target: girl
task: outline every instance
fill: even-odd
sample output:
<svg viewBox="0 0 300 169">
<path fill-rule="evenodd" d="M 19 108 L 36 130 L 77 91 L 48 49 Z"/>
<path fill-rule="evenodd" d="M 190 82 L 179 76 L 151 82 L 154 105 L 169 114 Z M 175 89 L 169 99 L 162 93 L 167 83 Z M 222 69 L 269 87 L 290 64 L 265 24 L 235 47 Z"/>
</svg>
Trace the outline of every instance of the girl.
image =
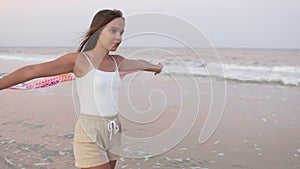
<svg viewBox="0 0 300 169">
<path fill-rule="evenodd" d="M 100 10 L 94 17 L 90 27 L 80 45 L 77 52 L 64 55 L 53 61 L 23 67 L 0 79 L 0 90 L 4 89 L 23 82 L 36 78 L 58 75 L 73 72 L 76 78 L 75 83 L 80 105 L 80 114 L 76 124 L 74 138 L 74 145 L 75 165 L 80 168 L 89 169 L 114 169 L 116 164 L 117 155 L 121 147 L 121 127 L 118 118 L 118 91 L 120 84 L 119 72 L 142 71 L 150 71 L 156 74 L 160 73 L 163 67 L 160 63 L 156 65 L 143 60 L 135 60 L 127 59 L 119 55 L 111 55 L 109 51 L 116 51 L 122 40 L 122 36 L 125 26 L 125 20 L 120 10 Z"/>
</svg>

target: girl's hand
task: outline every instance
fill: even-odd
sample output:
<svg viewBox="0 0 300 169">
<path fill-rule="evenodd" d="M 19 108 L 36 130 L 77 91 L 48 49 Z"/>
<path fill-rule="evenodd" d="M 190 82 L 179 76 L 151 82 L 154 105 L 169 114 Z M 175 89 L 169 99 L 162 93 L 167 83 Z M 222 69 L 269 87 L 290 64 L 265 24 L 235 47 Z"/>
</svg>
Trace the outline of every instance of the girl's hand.
<svg viewBox="0 0 300 169">
<path fill-rule="evenodd" d="M 163 67 L 162 63 L 158 62 L 160 63 L 158 63 L 159 71 L 155 72 L 155 75 L 159 74 L 162 70 L 164 66 Z"/>
</svg>

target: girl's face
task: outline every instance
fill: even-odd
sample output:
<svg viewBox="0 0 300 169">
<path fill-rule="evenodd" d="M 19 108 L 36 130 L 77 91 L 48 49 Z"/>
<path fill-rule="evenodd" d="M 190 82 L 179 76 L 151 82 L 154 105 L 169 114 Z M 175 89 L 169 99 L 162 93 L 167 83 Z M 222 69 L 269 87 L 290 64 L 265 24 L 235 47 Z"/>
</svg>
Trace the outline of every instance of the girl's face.
<svg viewBox="0 0 300 169">
<path fill-rule="evenodd" d="M 97 42 L 100 42 L 101 46 L 105 48 L 106 50 L 111 51 L 116 51 L 122 40 L 122 35 L 124 31 L 125 25 L 125 21 L 122 19 L 124 18 L 116 18 L 107 24 L 101 32 L 98 40 L 100 40 Z"/>
</svg>

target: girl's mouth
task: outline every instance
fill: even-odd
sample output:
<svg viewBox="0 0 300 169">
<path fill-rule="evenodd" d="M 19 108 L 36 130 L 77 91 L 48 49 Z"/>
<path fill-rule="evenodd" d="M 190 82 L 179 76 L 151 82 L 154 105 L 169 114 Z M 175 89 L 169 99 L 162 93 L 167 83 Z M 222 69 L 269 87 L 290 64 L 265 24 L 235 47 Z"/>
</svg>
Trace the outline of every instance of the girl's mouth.
<svg viewBox="0 0 300 169">
<path fill-rule="evenodd" d="M 112 46 L 117 47 L 120 45 L 120 41 L 119 43 L 116 43 Z"/>
</svg>

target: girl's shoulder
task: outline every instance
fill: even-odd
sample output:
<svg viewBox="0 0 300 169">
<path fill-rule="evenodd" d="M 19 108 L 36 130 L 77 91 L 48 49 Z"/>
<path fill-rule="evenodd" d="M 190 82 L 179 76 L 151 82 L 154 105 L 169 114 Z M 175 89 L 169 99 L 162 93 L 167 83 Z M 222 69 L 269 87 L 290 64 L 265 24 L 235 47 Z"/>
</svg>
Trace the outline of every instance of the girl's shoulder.
<svg viewBox="0 0 300 169">
<path fill-rule="evenodd" d="M 73 52 L 71 53 L 67 53 L 61 56 L 64 57 L 74 57 L 75 59 L 81 54 L 78 52 Z"/>
<path fill-rule="evenodd" d="M 114 58 L 117 62 L 118 64 L 125 60 L 126 58 L 121 55 L 117 54 L 112 54 L 114 55 L 110 55 L 113 57 L 114 57 Z"/>
<path fill-rule="evenodd" d="M 75 64 L 80 54 L 79 52 L 74 52 L 72 53 L 67 53 L 63 55 L 60 57 L 62 60 L 67 60 L 65 61 L 71 62 Z"/>
</svg>

